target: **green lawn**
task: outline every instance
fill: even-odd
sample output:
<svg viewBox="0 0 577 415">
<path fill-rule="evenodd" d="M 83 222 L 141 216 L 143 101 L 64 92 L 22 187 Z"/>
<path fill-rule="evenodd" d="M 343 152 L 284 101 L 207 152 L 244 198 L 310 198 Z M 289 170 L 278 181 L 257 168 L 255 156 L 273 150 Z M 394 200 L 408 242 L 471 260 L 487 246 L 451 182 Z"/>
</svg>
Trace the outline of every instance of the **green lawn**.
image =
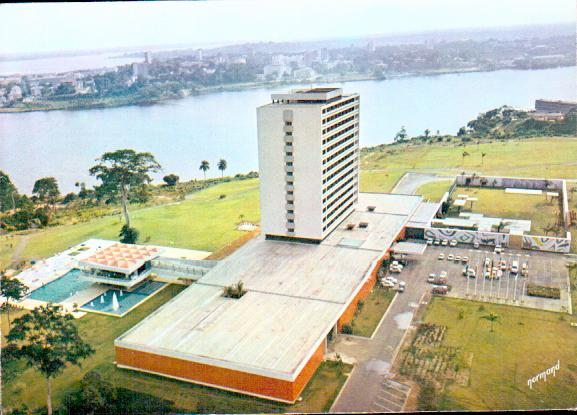
<svg viewBox="0 0 577 415">
<path fill-rule="evenodd" d="M 364 300 L 361 309 L 358 308 L 351 324 L 353 330 L 353 334 L 358 336 L 371 337 L 389 306 L 395 295 L 395 291 L 387 289 L 377 284 L 370 293 L 368 297 Z"/>
<path fill-rule="evenodd" d="M 421 195 L 424 199 L 429 201 L 436 202 L 440 201 L 444 194 L 448 191 L 454 180 L 441 180 L 424 184 L 417 189 L 416 194 Z"/>
<path fill-rule="evenodd" d="M 474 202 L 471 210 L 469 202 L 461 211 L 466 212 L 481 213 L 488 217 L 531 220 L 531 234 L 536 235 L 546 235 L 545 229 L 549 226 L 555 225 L 560 210 L 557 199 L 546 201 L 544 195 L 533 195 L 525 194 L 507 193 L 502 189 L 471 188 L 463 187 L 456 187 L 453 193 L 453 199 L 459 194 L 466 194 L 478 198 L 478 201 Z M 458 216 L 457 212 L 452 207 L 449 215 Z M 564 231 L 560 231 L 559 236 L 564 236 Z M 551 231 L 548 235 L 555 235 Z"/>
<path fill-rule="evenodd" d="M 361 170 L 360 187 L 361 191 L 390 191 L 398 179 L 408 171 L 433 172 L 452 174 L 458 174 L 464 171 L 490 175 L 502 175 L 526 177 L 563 178 L 577 178 L 577 142 L 576 138 L 553 137 L 519 140 L 484 142 L 479 145 L 469 143 L 466 147 L 453 143 L 390 146 L 381 151 L 361 152 Z M 465 150 L 469 155 L 463 159 L 462 155 Z M 485 152 L 485 158 L 480 157 Z"/>
<path fill-rule="evenodd" d="M 424 322 L 447 326 L 447 334 L 442 344 L 457 347 L 464 352 L 473 354 L 470 378 L 467 386 L 451 383 L 442 395 L 440 410 L 496 410 L 546 408 L 569 408 L 577 406 L 577 328 L 570 326 L 568 317 L 560 318 L 560 314 L 523 308 L 484 303 L 484 310 L 479 310 L 481 303 L 463 300 L 436 297 L 430 302 L 424 318 Z M 548 377 L 547 382 L 541 381 L 529 389 L 527 380 L 557 363 L 560 360 L 560 369 L 555 377 Z M 494 325 L 494 332 L 490 332 L 490 321 L 480 318 L 490 313 L 498 314 L 498 320 Z M 461 311 L 463 318 L 459 319 Z"/>
<path fill-rule="evenodd" d="M 235 229 L 242 213 L 245 221 L 258 222 L 260 217 L 259 210 L 258 179 L 251 179 L 242 181 L 234 181 L 218 185 L 194 194 L 188 200 L 178 203 L 136 210 L 131 213 L 133 224 L 140 232 L 139 243 L 145 243 L 194 249 L 213 251 L 234 240 L 245 233 Z M 90 238 L 116 239 L 121 226 L 121 216 L 115 216 L 97 219 L 86 223 L 49 228 L 33 233 L 22 254 L 26 258 L 40 258 L 47 257 Z M 9 254 L 5 253 L 1 259 L 5 261 Z M 226 195 L 222 200 L 219 195 Z M 0 265 L 6 265 L 3 261 Z"/>
</svg>

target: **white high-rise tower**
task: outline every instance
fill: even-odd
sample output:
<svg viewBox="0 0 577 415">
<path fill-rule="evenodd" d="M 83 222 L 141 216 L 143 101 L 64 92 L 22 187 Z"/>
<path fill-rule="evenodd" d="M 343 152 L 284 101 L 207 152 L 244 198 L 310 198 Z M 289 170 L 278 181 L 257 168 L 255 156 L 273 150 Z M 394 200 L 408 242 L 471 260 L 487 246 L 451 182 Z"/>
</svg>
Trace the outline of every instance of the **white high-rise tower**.
<svg viewBox="0 0 577 415">
<path fill-rule="evenodd" d="M 263 233 L 269 238 L 290 239 L 320 243 L 354 208 L 358 197 L 359 142 L 359 94 L 344 95 L 340 88 L 313 88 L 304 90 L 296 90 L 286 94 L 272 94 L 272 103 L 257 108 L 261 207 L 261 225 Z"/>
</svg>

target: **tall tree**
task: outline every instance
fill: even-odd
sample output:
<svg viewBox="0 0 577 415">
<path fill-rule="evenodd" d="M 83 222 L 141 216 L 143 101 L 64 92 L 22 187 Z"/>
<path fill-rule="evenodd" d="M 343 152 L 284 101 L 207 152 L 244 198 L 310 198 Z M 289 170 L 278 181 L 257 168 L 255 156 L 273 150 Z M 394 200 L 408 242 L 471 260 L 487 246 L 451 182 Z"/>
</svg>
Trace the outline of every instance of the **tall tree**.
<svg viewBox="0 0 577 415">
<path fill-rule="evenodd" d="M 130 149 L 124 149 L 106 153 L 100 158 L 96 160 L 98 164 L 92 167 L 89 171 L 91 175 L 96 176 L 102 183 L 97 189 L 113 198 L 119 197 L 122 207 L 126 225 L 130 228 L 130 218 L 128 210 L 128 206 L 130 195 L 134 193 L 142 192 L 145 186 L 152 181 L 150 173 L 157 172 L 162 168 L 152 154 L 147 152 L 138 153 Z"/>
<path fill-rule="evenodd" d="M 15 320 L 11 331 L 7 337 L 8 342 L 15 348 L 15 356 L 24 359 L 27 365 L 39 371 L 45 377 L 47 389 L 47 409 L 48 415 L 52 415 L 52 401 L 51 380 L 62 372 L 67 366 L 74 365 L 80 366 L 80 362 L 94 353 L 94 349 L 81 338 L 72 315 L 62 312 L 62 306 L 50 304 L 39 307 Z"/>
<path fill-rule="evenodd" d="M 208 161 L 204 160 L 202 160 L 200 165 L 199 170 L 202 170 L 204 174 L 204 179 L 206 179 L 206 172 L 210 169 L 210 165 Z"/>
<path fill-rule="evenodd" d="M 16 208 L 15 198 L 18 194 L 16 187 L 14 186 L 9 177 L 4 172 L 0 171 L 0 212 L 6 211 L 12 209 L 12 210 Z"/>
<path fill-rule="evenodd" d="M 224 173 L 224 172 L 227 168 L 227 161 L 224 159 L 220 159 L 217 166 L 218 168 L 221 172 L 221 177 L 223 177 Z"/>
<path fill-rule="evenodd" d="M 56 179 L 53 177 L 46 177 L 37 180 L 34 185 L 33 190 L 33 194 L 37 195 L 40 200 L 44 202 L 47 202 L 53 205 L 56 201 L 60 194 L 60 193 Z"/>
<path fill-rule="evenodd" d="M 424 132 L 425 133 L 425 137 L 428 138 L 430 134 L 431 130 L 430 132 L 430 129 L 427 128 Z"/>
<path fill-rule="evenodd" d="M 8 330 L 10 330 L 10 300 L 18 301 L 24 297 L 28 291 L 28 287 L 17 279 L 8 277 L 3 275 L 0 280 L 0 294 L 6 298 L 5 308 L 6 308 L 8 323 Z"/>
<path fill-rule="evenodd" d="M 482 165 L 484 164 L 484 159 L 487 154 L 483 152 L 481 153 Z"/>
<path fill-rule="evenodd" d="M 464 166 L 464 161 L 465 157 L 469 156 L 470 154 L 466 151 L 465 150 L 462 154 L 462 161 Z"/>
<path fill-rule="evenodd" d="M 405 126 L 402 126 L 395 136 L 394 139 L 395 142 L 401 142 L 407 139 L 408 135 L 406 131 Z"/>
</svg>

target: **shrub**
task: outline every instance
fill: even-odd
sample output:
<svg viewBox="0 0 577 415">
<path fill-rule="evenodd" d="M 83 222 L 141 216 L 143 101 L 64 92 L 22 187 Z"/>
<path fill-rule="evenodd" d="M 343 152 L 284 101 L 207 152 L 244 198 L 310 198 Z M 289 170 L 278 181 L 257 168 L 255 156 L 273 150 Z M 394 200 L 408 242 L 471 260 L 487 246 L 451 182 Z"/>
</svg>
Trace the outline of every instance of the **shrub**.
<svg viewBox="0 0 577 415">
<path fill-rule="evenodd" d="M 342 327 L 341 332 L 344 334 L 353 334 L 353 330 L 351 325 L 349 324 L 344 324 Z"/>
<path fill-rule="evenodd" d="M 119 234 L 120 240 L 120 242 L 128 244 L 135 244 L 138 239 L 139 235 L 139 231 L 136 228 L 130 227 L 127 225 L 123 225 Z"/>
<path fill-rule="evenodd" d="M 534 284 L 527 284 L 527 295 L 532 296 L 539 297 L 556 299 L 560 299 L 560 289 L 555 287 L 543 286 L 538 285 Z"/>
<path fill-rule="evenodd" d="M 248 290 L 244 289 L 244 285 L 242 281 L 240 281 L 236 284 L 235 284 L 228 286 L 223 287 L 223 294 L 222 294 L 225 298 L 229 298 L 238 299 L 242 297 L 247 291 Z"/>
</svg>

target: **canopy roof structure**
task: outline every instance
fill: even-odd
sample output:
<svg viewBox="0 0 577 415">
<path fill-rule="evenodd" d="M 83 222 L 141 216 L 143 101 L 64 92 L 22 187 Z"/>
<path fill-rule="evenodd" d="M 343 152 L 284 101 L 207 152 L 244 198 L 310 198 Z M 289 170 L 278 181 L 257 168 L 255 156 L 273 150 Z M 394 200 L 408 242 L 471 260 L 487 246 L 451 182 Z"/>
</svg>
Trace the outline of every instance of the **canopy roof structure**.
<svg viewBox="0 0 577 415">
<path fill-rule="evenodd" d="M 117 243 L 113 245 L 101 250 L 79 262 L 79 266 L 128 274 L 132 273 L 142 266 L 146 262 L 159 256 L 161 249 L 157 247 L 149 246 L 126 244 Z"/>
<path fill-rule="evenodd" d="M 416 255 L 423 255 L 428 245 L 422 243 L 404 242 L 396 242 L 392 247 L 392 251 L 397 254 Z"/>
</svg>

